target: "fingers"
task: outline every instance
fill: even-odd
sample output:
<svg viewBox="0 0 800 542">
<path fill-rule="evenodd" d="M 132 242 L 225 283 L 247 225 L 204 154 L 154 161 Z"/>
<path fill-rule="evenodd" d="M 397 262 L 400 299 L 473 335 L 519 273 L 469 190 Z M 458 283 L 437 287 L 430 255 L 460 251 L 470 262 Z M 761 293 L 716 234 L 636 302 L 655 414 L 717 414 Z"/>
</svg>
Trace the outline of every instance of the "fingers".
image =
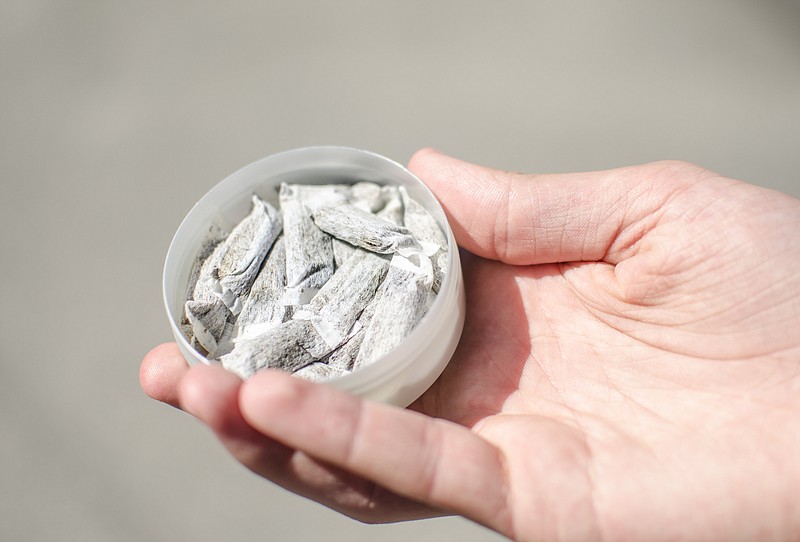
<svg viewBox="0 0 800 542">
<path fill-rule="evenodd" d="M 165 343 L 156 347 L 146 354 L 140 366 L 140 385 L 145 393 L 150 397 L 178 408 L 178 383 L 189 368 L 176 343 Z"/>
<path fill-rule="evenodd" d="M 250 426 L 239 411 L 239 393 L 243 383 L 237 376 L 219 367 L 202 365 L 189 368 L 174 342 L 157 346 L 145 356 L 140 368 L 140 384 L 148 396 L 186 411 L 207 425 L 236 460 L 254 472 L 297 494 L 307 497 L 357 519 L 369 522 L 400 521 L 442 515 L 441 511 L 433 509 L 428 505 L 404 498 L 360 476 L 321 462 L 274 440 Z"/>
<path fill-rule="evenodd" d="M 320 460 L 375 482 L 402 496 L 467 516 L 504 533 L 510 532 L 510 522 L 504 489 L 505 475 L 498 450 L 463 427 L 416 413 L 362 400 L 327 386 L 316 385 L 279 373 L 265 372 L 255 376 L 241 387 L 239 407 L 244 418 L 253 428 L 291 448 L 297 448 Z"/>
<path fill-rule="evenodd" d="M 205 366 L 197 366 L 187 372 L 178 387 L 179 403 L 183 409 L 203 422 L 217 434 L 229 450 L 240 458 L 249 460 L 248 454 L 257 455 L 255 448 L 264 443 L 264 437 L 243 422 L 238 407 L 238 394 L 242 381 L 238 376 L 219 367 Z"/>
<path fill-rule="evenodd" d="M 187 372 L 178 389 L 181 407 L 209 426 L 235 459 L 254 472 L 293 492 L 315 500 L 343 513 L 364 521 L 396 521 L 429 517 L 441 514 L 425 506 L 408 500 L 386 491 L 363 478 L 319 462 L 305 454 L 294 450 L 257 431 L 243 418 L 239 408 L 239 397 L 242 381 L 235 375 L 218 367 L 198 366 Z"/>
<path fill-rule="evenodd" d="M 562 262 L 606 260 L 613 263 L 640 238 L 657 217 L 659 211 L 672 194 L 686 184 L 684 180 L 705 170 L 689 164 L 670 162 L 598 172 L 554 175 L 525 175 L 496 170 L 464 162 L 429 149 L 416 152 L 409 164 L 409 169 L 418 175 L 439 198 L 447 214 L 458 243 L 479 256 L 522 265 Z"/>
<path fill-rule="evenodd" d="M 229 452 L 240 462 L 260 474 L 266 474 L 273 470 L 286 467 L 291 458 L 293 451 L 256 431 L 243 419 L 238 407 L 238 395 L 243 382 L 238 376 L 219 367 L 207 366 L 197 366 L 188 371 L 180 383 L 178 390 L 178 396 L 181 407 L 207 425 L 216 435 Z"/>
</svg>

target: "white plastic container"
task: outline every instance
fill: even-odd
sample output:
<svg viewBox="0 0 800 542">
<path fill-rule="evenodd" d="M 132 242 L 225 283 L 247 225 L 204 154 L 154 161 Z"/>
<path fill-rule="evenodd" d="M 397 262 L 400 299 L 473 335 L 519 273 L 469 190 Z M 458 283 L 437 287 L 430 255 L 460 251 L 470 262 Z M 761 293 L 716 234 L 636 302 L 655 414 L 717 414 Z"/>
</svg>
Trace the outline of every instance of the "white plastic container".
<svg viewBox="0 0 800 542">
<path fill-rule="evenodd" d="M 266 157 L 239 170 L 216 185 L 192 208 L 179 227 L 168 250 L 163 275 L 163 293 L 165 306 L 175 340 L 188 363 L 216 364 L 193 349 L 179 328 L 191 268 L 212 222 L 229 231 L 249 212 L 251 194 L 255 194 L 277 205 L 277 189 L 281 182 L 314 184 L 345 183 L 364 181 L 405 186 L 411 196 L 428 210 L 443 230 L 448 242 L 448 266 L 436 300 L 413 332 L 396 348 L 369 365 L 351 373 L 325 382 L 343 390 L 365 398 L 405 407 L 420 396 L 439 376 L 454 353 L 462 332 L 465 314 L 465 298 L 459 254 L 453 235 L 441 206 L 427 187 L 407 169 L 392 160 L 368 151 L 342 147 L 308 147 L 288 151 Z"/>
</svg>

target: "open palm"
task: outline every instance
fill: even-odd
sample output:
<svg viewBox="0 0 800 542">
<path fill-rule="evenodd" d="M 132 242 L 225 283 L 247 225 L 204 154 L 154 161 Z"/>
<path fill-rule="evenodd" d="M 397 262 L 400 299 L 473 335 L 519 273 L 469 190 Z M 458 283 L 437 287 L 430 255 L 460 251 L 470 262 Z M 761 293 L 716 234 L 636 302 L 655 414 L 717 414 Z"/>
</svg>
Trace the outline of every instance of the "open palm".
<svg viewBox="0 0 800 542">
<path fill-rule="evenodd" d="M 442 200 L 460 245 L 471 251 L 462 253 L 468 304 L 464 333 L 455 356 L 439 380 L 408 411 L 369 403 L 328 388 L 267 371 L 245 383 L 217 368 L 187 369 L 174 344 L 150 352 L 142 366 L 142 385 L 151 396 L 183 407 L 209 425 L 238 460 L 261 475 L 352 516 L 369 521 L 389 521 L 456 512 L 519 540 L 650 539 L 785 539 L 800 535 L 800 510 L 793 503 L 800 476 L 800 201 L 730 180 L 688 164 L 663 163 L 598 173 L 555 176 L 529 176 L 489 170 L 424 150 L 409 165 Z"/>
</svg>

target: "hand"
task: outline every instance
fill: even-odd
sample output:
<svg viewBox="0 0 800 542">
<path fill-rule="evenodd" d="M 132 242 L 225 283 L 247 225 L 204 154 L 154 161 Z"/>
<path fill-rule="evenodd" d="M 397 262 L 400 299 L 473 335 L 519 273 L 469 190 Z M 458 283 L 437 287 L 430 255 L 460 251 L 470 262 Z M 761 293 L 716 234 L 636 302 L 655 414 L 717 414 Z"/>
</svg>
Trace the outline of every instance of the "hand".
<svg viewBox="0 0 800 542">
<path fill-rule="evenodd" d="M 140 381 L 150 396 L 185 409 L 210 427 L 237 460 L 267 479 L 364 521 L 393 521 L 455 512 L 519 540 L 783 539 L 800 536 L 800 333 L 800 200 L 734 181 L 689 164 L 669 162 L 591 173 L 560 175 L 521 175 L 474 166 L 428 150 L 416 154 L 409 166 L 441 200 L 460 245 L 473 254 L 462 254 L 468 302 L 466 328 L 454 358 L 438 381 L 408 411 L 360 400 L 331 388 L 268 370 L 245 382 L 217 367 L 187 367 L 175 345 L 162 345 L 146 355 Z"/>
</svg>

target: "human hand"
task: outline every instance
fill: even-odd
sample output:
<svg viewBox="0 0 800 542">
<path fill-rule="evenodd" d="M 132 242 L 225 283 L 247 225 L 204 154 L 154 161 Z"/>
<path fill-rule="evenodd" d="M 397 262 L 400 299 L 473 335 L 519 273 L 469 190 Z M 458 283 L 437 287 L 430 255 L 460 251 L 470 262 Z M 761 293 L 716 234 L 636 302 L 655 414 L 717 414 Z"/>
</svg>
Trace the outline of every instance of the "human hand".
<svg viewBox="0 0 800 542">
<path fill-rule="evenodd" d="M 153 349 L 143 360 L 140 383 L 148 395 L 187 410 L 210 427 L 235 458 L 251 470 L 287 488 L 366 522 L 392 521 L 456 512 L 517 540 L 650 539 L 785 539 L 800 536 L 800 510 L 795 501 L 800 477 L 800 200 L 734 181 L 689 164 L 668 162 L 601 172 L 563 175 L 520 175 L 475 166 L 429 151 L 420 151 L 408 166 L 435 192 L 446 211 L 459 244 L 471 252 L 462 254 L 467 296 L 467 320 L 458 350 L 440 379 L 406 411 L 375 403 L 268 370 L 245 382 L 217 367 L 187 367 L 174 343 Z"/>
</svg>

